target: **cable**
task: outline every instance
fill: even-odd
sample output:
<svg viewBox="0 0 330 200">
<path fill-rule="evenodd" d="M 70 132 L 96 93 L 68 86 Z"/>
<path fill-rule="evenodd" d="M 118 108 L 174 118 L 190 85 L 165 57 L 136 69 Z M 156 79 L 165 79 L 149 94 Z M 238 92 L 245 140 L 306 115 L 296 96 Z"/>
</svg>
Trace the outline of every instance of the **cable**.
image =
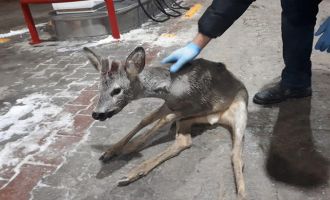
<svg viewBox="0 0 330 200">
<path fill-rule="evenodd" d="M 139 5 L 143 11 L 146 15 L 147 17 L 156 22 L 164 22 L 170 19 L 169 15 L 168 17 L 167 15 L 166 18 L 162 19 L 157 19 L 150 15 L 146 10 L 141 1 L 142 0 L 138 0 Z"/>
<path fill-rule="evenodd" d="M 172 6 L 171 4 L 172 8 L 174 4 L 175 5 L 178 6 L 176 8 L 174 7 L 176 9 L 181 9 L 188 10 L 191 8 L 189 7 L 181 6 L 180 4 L 184 1 L 177 2 L 174 0 L 168 0 L 172 2 Z"/>
<path fill-rule="evenodd" d="M 154 5 L 165 17 L 163 18 L 158 18 L 154 16 L 151 15 L 144 6 L 141 1 L 142 0 L 138 0 L 138 3 L 142 10 L 146 15 L 148 18 L 156 22 L 164 22 L 170 19 L 170 17 L 178 17 L 182 15 L 182 13 L 177 9 L 182 9 L 187 10 L 190 8 L 188 7 L 181 6 L 182 1 L 178 2 L 177 2 L 174 0 L 150 0 Z M 169 4 L 165 1 L 169 1 L 173 4 L 169 5 L 167 5 Z M 169 13 L 166 9 L 170 11 L 173 13 Z"/>
<path fill-rule="evenodd" d="M 181 15 L 181 13 L 177 11 L 176 12 L 180 13 L 180 15 L 176 15 L 168 13 L 163 6 L 161 2 L 163 1 L 159 0 L 155 0 L 152 2 L 156 2 L 155 4 L 156 6 L 161 12 L 169 17 L 177 17 Z"/>
<path fill-rule="evenodd" d="M 174 9 L 173 7 L 168 5 L 165 0 L 160 0 L 168 9 L 177 14 L 173 15 L 175 14 L 170 15 L 173 17 L 177 17 L 182 16 L 182 13 L 176 10 L 175 11 L 175 7 Z M 166 11 L 166 8 L 165 9 Z"/>
</svg>

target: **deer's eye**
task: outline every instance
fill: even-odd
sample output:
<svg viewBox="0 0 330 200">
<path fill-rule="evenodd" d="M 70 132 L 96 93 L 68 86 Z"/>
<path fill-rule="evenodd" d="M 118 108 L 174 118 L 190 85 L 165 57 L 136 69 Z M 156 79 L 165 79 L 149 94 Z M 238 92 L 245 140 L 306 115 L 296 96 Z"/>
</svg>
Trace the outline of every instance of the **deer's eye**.
<svg viewBox="0 0 330 200">
<path fill-rule="evenodd" d="M 110 95 L 113 96 L 118 95 L 121 91 L 121 89 L 119 88 L 117 88 L 113 90 Z"/>
</svg>

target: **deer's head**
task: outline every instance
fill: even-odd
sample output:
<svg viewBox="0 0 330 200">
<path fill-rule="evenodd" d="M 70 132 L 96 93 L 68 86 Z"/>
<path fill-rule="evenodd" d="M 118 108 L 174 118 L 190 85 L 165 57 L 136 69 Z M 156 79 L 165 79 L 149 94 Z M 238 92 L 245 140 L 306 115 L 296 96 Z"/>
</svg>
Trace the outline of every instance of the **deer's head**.
<svg viewBox="0 0 330 200">
<path fill-rule="evenodd" d="M 145 65 L 145 50 L 141 47 L 137 47 L 127 58 L 124 62 L 115 60 L 111 60 L 107 58 L 103 58 L 94 52 L 85 46 L 84 51 L 92 64 L 100 73 L 99 94 L 99 98 L 96 106 L 92 114 L 92 117 L 97 120 L 103 121 L 111 117 L 116 114 L 120 111 L 131 101 L 136 97 L 137 93 L 137 89 L 138 85 L 136 80 L 138 75 L 143 69 Z"/>
</svg>

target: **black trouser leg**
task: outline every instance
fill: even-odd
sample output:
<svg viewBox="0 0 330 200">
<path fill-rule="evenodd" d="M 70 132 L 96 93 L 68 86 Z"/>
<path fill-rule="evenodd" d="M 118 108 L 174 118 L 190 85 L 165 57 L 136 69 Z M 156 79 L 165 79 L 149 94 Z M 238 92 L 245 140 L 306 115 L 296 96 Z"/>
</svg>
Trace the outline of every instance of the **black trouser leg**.
<svg viewBox="0 0 330 200">
<path fill-rule="evenodd" d="M 282 10 L 282 30 L 283 52 L 283 56 L 285 67 L 282 72 L 282 78 L 281 85 L 288 88 L 305 88 L 311 86 L 311 61 L 310 59 L 312 50 L 313 42 L 314 27 L 316 22 L 316 16 L 318 12 L 318 5 L 321 0 L 281 0 Z"/>
</svg>

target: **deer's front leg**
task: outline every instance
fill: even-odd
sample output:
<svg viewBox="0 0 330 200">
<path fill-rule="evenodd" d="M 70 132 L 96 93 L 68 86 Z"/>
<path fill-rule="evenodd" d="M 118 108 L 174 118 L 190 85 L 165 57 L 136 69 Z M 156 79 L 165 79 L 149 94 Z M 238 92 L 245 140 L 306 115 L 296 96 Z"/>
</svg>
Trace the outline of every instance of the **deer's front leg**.
<svg viewBox="0 0 330 200">
<path fill-rule="evenodd" d="M 167 107 L 164 103 L 162 106 L 143 119 L 138 125 L 123 138 L 103 153 L 103 155 L 98 159 L 104 162 L 108 161 L 112 158 L 116 156 L 121 154 L 124 147 L 130 140 L 130 139 L 142 129 L 148 125 L 168 114 L 171 112 Z"/>
<path fill-rule="evenodd" d="M 176 156 L 182 151 L 190 147 L 192 143 L 190 132 L 190 128 L 191 124 L 189 122 L 188 126 L 190 127 L 185 127 L 179 126 L 179 123 L 177 123 L 177 132 L 175 142 L 163 152 L 159 154 L 155 157 L 151 159 L 144 162 L 136 168 L 129 172 L 127 176 L 122 178 L 123 179 L 119 180 L 118 185 L 126 185 L 148 174 L 149 172 L 160 164 L 169 159 Z M 183 132 L 179 130 L 189 130 L 189 132 Z"/>
</svg>

